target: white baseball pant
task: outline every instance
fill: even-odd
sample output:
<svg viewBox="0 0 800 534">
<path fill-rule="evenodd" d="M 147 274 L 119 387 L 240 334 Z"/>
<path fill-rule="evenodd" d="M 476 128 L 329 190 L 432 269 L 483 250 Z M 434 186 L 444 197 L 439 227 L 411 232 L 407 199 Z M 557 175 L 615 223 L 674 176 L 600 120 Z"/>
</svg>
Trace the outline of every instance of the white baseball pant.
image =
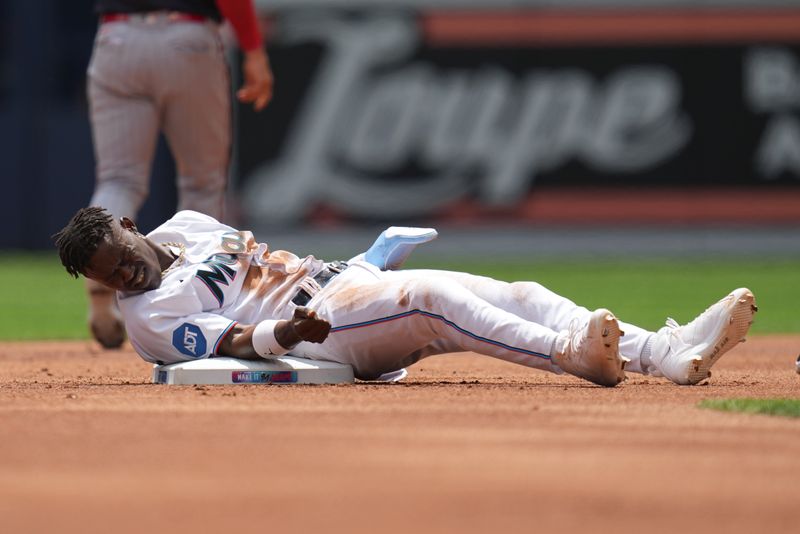
<svg viewBox="0 0 800 534">
<path fill-rule="evenodd" d="M 323 344 L 302 343 L 291 352 L 300 356 L 350 364 L 359 379 L 373 379 L 382 374 L 406 367 L 427 356 L 451 352 L 472 351 L 518 364 L 553 372 L 561 372 L 551 361 L 552 347 L 559 332 L 567 329 L 574 317 L 583 324 L 591 312 L 535 282 L 505 282 L 465 273 L 437 270 L 420 270 L 382 271 L 364 262 L 356 262 L 336 278 L 309 301 L 308 306 L 332 324 L 331 334 Z M 630 370 L 639 371 L 639 356 L 651 333 L 633 325 L 619 322 L 625 334 L 620 343 L 620 354 L 631 359 Z"/>
</svg>

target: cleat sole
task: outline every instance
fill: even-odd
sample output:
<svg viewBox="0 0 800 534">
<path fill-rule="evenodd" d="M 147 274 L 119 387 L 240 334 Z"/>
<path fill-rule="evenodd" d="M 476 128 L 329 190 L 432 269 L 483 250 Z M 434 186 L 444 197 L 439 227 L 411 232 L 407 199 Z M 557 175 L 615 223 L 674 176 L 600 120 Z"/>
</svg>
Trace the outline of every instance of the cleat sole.
<svg viewBox="0 0 800 534">
<path fill-rule="evenodd" d="M 743 288 L 742 294 L 737 296 L 727 327 L 722 330 L 713 344 L 713 349 L 707 356 L 697 355 L 695 361 L 691 364 L 688 376 L 688 384 L 696 384 L 710 377 L 710 369 L 719 359 L 724 354 L 739 343 L 744 341 L 745 336 L 753 320 L 753 316 L 757 309 L 753 293 Z"/>
<path fill-rule="evenodd" d="M 618 349 L 619 338 L 621 337 L 622 333 L 616 318 L 612 313 L 608 312 L 602 318 L 603 323 L 601 331 L 604 348 L 613 350 L 608 350 L 604 356 L 605 361 L 600 376 L 595 377 L 592 381 L 601 385 L 609 387 L 614 387 L 626 379 L 624 368 L 627 359 L 620 356 Z"/>
<path fill-rule="evenodd" d="M 573 375 L 602 386 L 613 387 L 625 380 L 624 366 L 628 360 L 620 356 L 618 347 L 621 331 L 615 316 L 605 308 L 594 311 L 585 327 L 585 336 L 578 347 L 572 347 L 571 341 L 563 352 L 559 353 L 554 361 L 561 369 Z"/>
</svg>

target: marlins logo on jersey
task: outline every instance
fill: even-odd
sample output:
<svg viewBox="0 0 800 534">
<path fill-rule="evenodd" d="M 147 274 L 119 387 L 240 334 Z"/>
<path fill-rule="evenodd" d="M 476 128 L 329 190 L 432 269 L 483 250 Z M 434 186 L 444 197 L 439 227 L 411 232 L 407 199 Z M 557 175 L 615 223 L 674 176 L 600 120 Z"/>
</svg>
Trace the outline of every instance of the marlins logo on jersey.
<svg viewBox="0 0 800 534">
<path fill-rule="evenodd" d="M 230 282 L 235 279 L 237 272 L 231 266 L 237 265 L 237 257 L 233 254 L 215 254 L 204 261 L 198 269 L 195 276 L 209 289 L 221 308 L 224 303 L 224 293 L 220 285 L 228 286 Z"/>
</svg>

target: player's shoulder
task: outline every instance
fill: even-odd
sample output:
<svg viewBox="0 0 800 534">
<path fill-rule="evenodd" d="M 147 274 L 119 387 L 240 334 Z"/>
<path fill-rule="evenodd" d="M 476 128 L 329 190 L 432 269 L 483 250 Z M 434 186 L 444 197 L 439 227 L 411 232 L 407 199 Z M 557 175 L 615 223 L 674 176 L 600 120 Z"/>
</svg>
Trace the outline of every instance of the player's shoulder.
<svg viewBox="0 0 800 534">
<path fill-rule="evenodd" d="M 157 240 L 162 240 L 185 241 L 185 239 L 179 239 L 175 234 L 186 236 L 197 234 L 203 234 L 211 232 L 225 232 L 234 231 L 234 229 L 218 221 L 214 218 L 208 215 L 198 212 L 190 210 L 182 210 L 151 232 L 148 236 Z"/>
<path fill-rule="evenodd" d="M 166 225 L 173 226 L 177 224 L 185 225 L 188 224 L 221 225 L 221 223 L 215 218 L 203 213 L 191 210 L 183 210 L 179 211 L 163 224 Z"/>
<path fill-rule="evenodd" d="M 172 218 L 172 220 L 200 220 L 210 222 L 214 222 L 219 223 L 219 221 L 213 217 L 209 215 L 199 212 L 191 210 L 182 210 L 177 212 Z"/>
<path fill-rule="evenodd" d="M 186 325 L 188 317 L 201 311 L 192 285 L 185 277 L 171 276 L 169 281 L 157 289 L 135 294 L 119 294 L 119 306 L 124 318 L 129 339 L 138 354 L 147 361 L 154 363 L 172 363 L 188 360 L 175 351 L 180 350 L 176 340 L 183 340 L 182 327 Z M 199 336 L 199 328 L 193 327 L 190 333 Z"/>
<path fill-rule="evenodd" d="M 158 331 L 165 329 L 164 324 L 181 321 L 183 317 L 204 311 L 198 298 L 195 286 L 192 282 L 193 278 L 191 269 L 187 267 L 170 273 L 162 282 L 160 287 L 148 291 L 127 293 L 123 292 L 118 292 L 118 302 L 130 337 L 144 339 L 158 335 Z"/>
</svg>

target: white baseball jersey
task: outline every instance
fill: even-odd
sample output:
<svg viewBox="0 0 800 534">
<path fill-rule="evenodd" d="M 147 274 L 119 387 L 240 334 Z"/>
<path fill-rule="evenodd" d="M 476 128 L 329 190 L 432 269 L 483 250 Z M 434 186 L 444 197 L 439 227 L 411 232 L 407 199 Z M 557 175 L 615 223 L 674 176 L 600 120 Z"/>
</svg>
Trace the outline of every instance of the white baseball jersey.
<svg viewBox="0 0 800 534">
<path fill-rule="evenodd" d="M 220 341 L 236 322 L 255 324 L 265 319 L 286 319 L 291 317 L 294 308 L 288 304 L 304 280 L 316 274 L 325 267 L 323 262 L 310 256 L 302 259 L 287 251 L 270 251 L 265 244 L 257 244 L 251 232 L 242 232 L 218 222 L 211 217 L 194 211 L 182 211 L 147 235 L 155 243 L 179 243 L 185 245 L 185 256 L 166 272 L 159 288 L 142 293 L 119 293 L 119 302 L 131 343 L 140 355 L 148 361 L 170 363 L 208 357 L 216 352 Z"/>
<path fill-rule="evenodd" d="M 139 354 L 148 361 L 170 363 L 215 355 L 221 340 L 237 322 L 251 325 L 267 319 L 290 319 L 295 308 L 292 300 L 302 287 L 314 296 L 306 305 L 332 324 L 328 338 L 321 344 L 302 342 L 291 351 L 295 356 L 352 364 L 356 378 L 369 379 L 409 366 L 423 357 L 447 352 L 472 351 L 535 368 L 561 372 L 551 361 L 551 352 L 558 333 L 568 328 L 572 320 L 586 321 L 591 312 L 533 282 L 504 282 L 464 273 L 436 270 L 383 271 L 368 262 L 356 261 L 321 289 L 308 281 L 325 267 L 325 263 L 311 256 L 302 259 L 286 251 L 270 251 L 266 244 L 257 244 L 250 232 L 240 232 L 198 212 L 182 211 L 147 236 L 156 243 L 183 243 L 186 247 L 185 259 L 168 270 L 160 288 L 137 294 L 120 294 L 120 304 L 131 342 Z M 626 335 L 620 343 L 620 354 L 633 360 L 627 368 L 637 370 L 639 355 L 650 333 L 633 325 L 620 323 Z"/>
</svg>

